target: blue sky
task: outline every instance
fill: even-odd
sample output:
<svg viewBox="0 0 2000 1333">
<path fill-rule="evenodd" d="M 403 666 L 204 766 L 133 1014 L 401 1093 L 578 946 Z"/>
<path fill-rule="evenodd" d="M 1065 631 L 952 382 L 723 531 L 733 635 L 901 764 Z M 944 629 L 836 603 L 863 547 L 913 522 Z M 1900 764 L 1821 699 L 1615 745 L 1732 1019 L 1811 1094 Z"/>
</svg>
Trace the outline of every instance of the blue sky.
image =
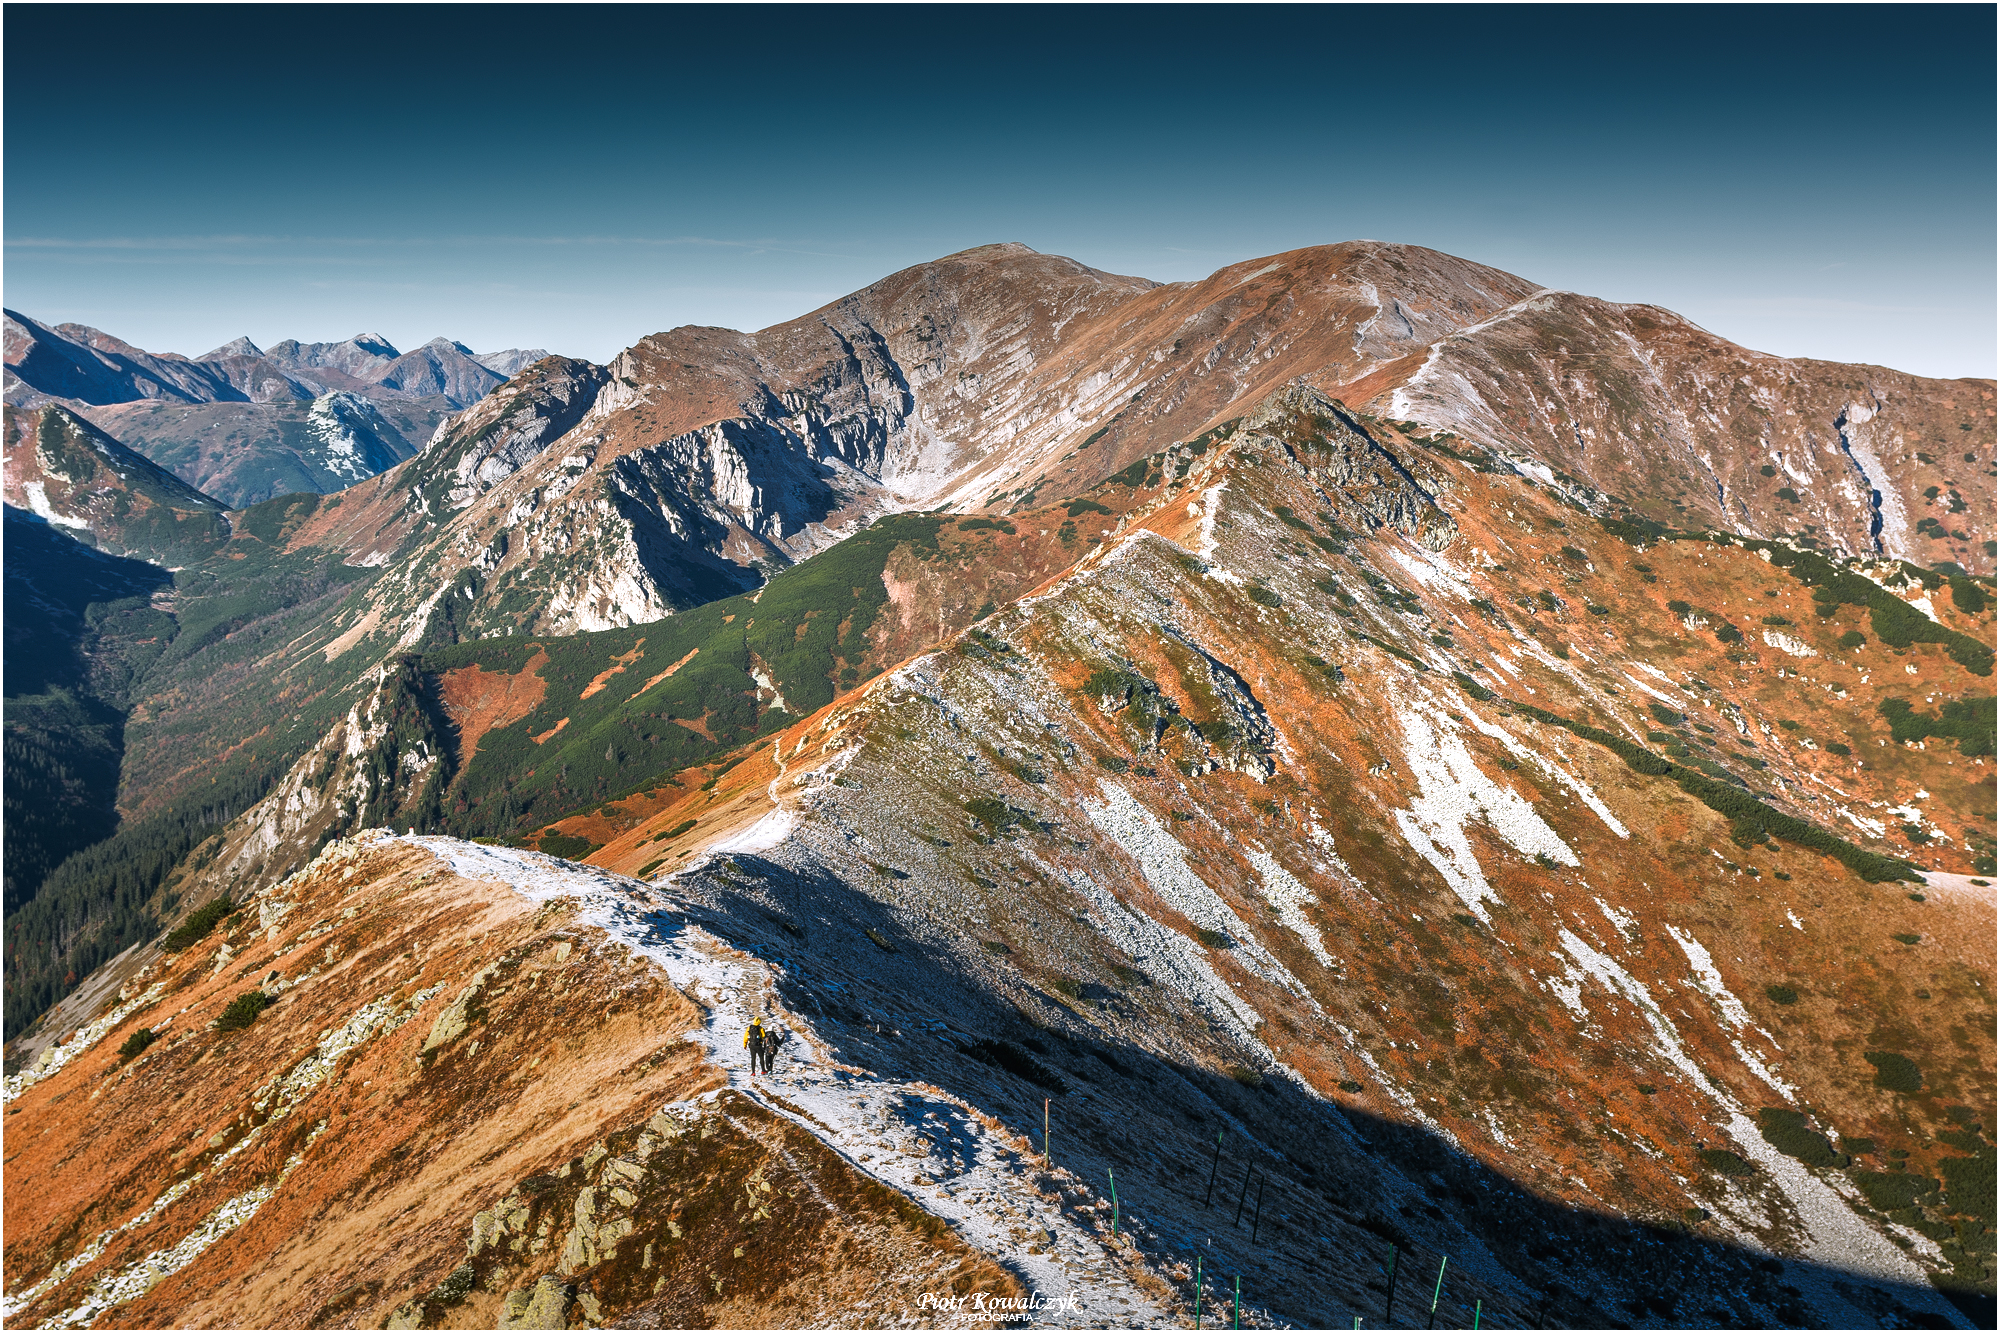
<svg viewBox="0 0 2000 1333">
<path fill-rule="evenodd" d="M 1183 281 L 1258 255 L 1363 236 L 1426 245 L 1599 297 L 1663 304 L 1740 343 L 1780 354 L 1875 362 L 1930 375 L 1993 375 L 1995 348 L 1995 11 L 1991 6 L 1059 7 L 13 6 L 5 21 L 5 302 L 39 319 L 84 321 L 148 348 L 195 354 L 244 333 L 260 343 L 378 331 L 404 347 L 444 334 L 483 350 L 532 345 L 602 360 L 646 333 L 688 322 L 754 328 L 793 317 L 904 266 L 989 241 L 1013 240 L 1115 271 Z"/>
</svg>

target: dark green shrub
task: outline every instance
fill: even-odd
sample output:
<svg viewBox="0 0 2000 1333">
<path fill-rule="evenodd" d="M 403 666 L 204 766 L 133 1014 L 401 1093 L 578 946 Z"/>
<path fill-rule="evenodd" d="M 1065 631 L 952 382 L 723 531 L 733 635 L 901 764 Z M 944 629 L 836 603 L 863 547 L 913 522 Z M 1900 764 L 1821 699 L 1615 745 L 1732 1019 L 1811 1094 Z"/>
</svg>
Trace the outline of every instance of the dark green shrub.
<svg viewBox="0 0 2000 1333">
<path fill-rule="evenodd" d="M 1111 668 L 1097 668 L 1085 683 L 1084 694 L 1096 698 L 1115 696 L 1123 700 L 1129 695 L 1134 685 L 1134 678 L 1126 672 Z"/>
<path fill-rule="evenodd" d="M 1685 716 L 1659 703 L 1649 703 L 1648 708 L 1655 720 L 1665 726 L 1674 726 L 1685 722 Z"/>
<path fill-rule="evenodd" d="M 1668 602 L 1668 610 L 1678 616 L 1686 616 L 1692 613 L 1693 609 L 1689 603 L 1683 600 L 1675 599 Z"/>
<path fill-rule="evenodd" d="M 1273 510 L 1276 514 L 1286 525 L 1305 532 L 1312 532 L 1309 524 L 1300 518 L 1287 506 L 1279 505 Z"/>
<path fill-rule="evenodd" d="M 1848 630 L 1839 636 L 1837 643 L 1843 650 L 1852 651 L 1861 648 L 1867 641 L 1865 636 L 1857 630 Z"/>
<path fill-rule="evenodd" d="M 1773 1003 L 1789 1006 L 1797 1003 L 1799 995 L 1796 989 L 1786 985 L 1772 985 L 1765 988 L 1765 994 Z"/>
<path fill-rule="evenodd" d="M 1019 825 L 1010 808 L 1003 801 L 990 796 L 983 796 L 964 801 L 963 808 L 992 834 L 996 834 Z"/>
<path fill-rule="evenodd" d="M 225 893 L 196 909 L 174 930 L 161 940 L 160 946 L 164 952 L 177 952 L 198 942 L 210 932 L 214 926 L 232 911 L 234 904 Z"/>
<path fill-rule="evenodd" d="M 1265 1081 L 1261 1071 L 1245 1066 L 1239 1065 L 1231 1065 L 1226 1068 L 1229 1076 L 1243 1086 L 1253 1088 L 1261 1087 Z"/>
<path fill-rule="evenodd" d="M 1065 511 L 1068 516 L 1072 518 L 1080 516 L 1085 513 L 1096 513 L 1109 515 L 1114 512 L 1111 508 L 1087 499 L 1078 499 L 1070 502 L 1066 507 Z"/>
<path fill-rule="evenodd" d="M 1211 948 L 1220 949 L 1232 947 L 1233 942 L 1229 936 L 1221 932 L 1203 928 L 1197 928 L 1196 934 L 1203 944 Z"/>
<path fill-rule="evenodd" d="M 1282 597 L 1276 592 L 1261 584 L 1251 584 L 1246 587 L 1246 592 L 1250 599 L 1259 604 L 1270 607 L 1279 607 L 1282 603 Z"/>
<path fill-rule="evenodd" d="M 1880 714 L 1890 722 L 1892 738 L 1898 743 L 1923 740 L 1933 737 L 1956 739 L 1961 754 L 1970 757 L 1993 755 L 1995 751 L 1995 733 L 2000 724 L 2000 710 L 1993 695 L 1946 701 L 1936 715 L 1915 712 L 1907 699 L 1895 698 L 1885 699 L 1879 707 Z"/>
<path fill-rule="evenodd" d="M 1013 535 L 1018 531 L 1011 522 L 982 517 L 960 519 L 956 526 L 962 531 L 989 530 L 997 530 L 1008 535 Z"/>
<path fill-rule="evenodd" d="M 141 1026 L 130 1035 L 119 1048 L 118 1053 L 123 1058 L 130 1059 L 143 1053 L 157 1038 L 157 1034 L 147 1027 Z"/>
<path fill-rule="evenodd" d="M 1871 883 L 1921 879 L 1920 873 L 1911 863 L 1864 850 L 1806 821 L 1777 811 L 1724 781 L 1702 775 L 1696 766 L 1675 765 L 1622 737 L 1580 721 L 1570 720 L 1532 705 L 1516 704 L 1517 711 L 1547 724 L 1559 726 L 1619 754 L 1633 771 L 1672 778 L 1682 789 L 1731 820 L 1755 817 L 1770 835 L 1831 856 Z M 1722 771 L 1709 761 L 1696 758 L 1692 764 Z"/>
<path fill-rule="evenodd" d="M 546 854 L 569 860 L 579 860 L 602 845 L 591 842 L 588 838 L 565 834 L 552 829 L 544 833 L 538 844 L 540 850 Z"/>
<path fill-rule="evenodd" d="M 229 1031 L 247 1029 L 272 1001 L 270 997 L 260 989 L 243 992 L 228 1004 L 217 1021 L 218 1030 Z"/>
<path fill-rule="evenodd" d="M 1746 1177 L 1754 1174 L 1756 1168 L 1752 1164 L 1733 1152 L 1721 1149 L 1704 1149 L 1699 1151 L 1698 1156 L 1703 1164 L 1716 1173 L 1733 1177 Z"/>
<path fill-rule="evenodd" d="M 1824 747 L 1826 751 L 1837 756 L 1844 757 L 1852 756 L 1852 749 L 1843 743 L 1831 742 Z"/>
<path fill-rule="evenodd" d="M 1482 702 L 1488 702 L 1497 697 L 1491 692 L 1463 672 L 1453 672 L 1454 678 L 1464 691 L 1476 700 Z"/>
<path fill-rule="evenodd" d="M 1795 490 L 1790 487 L 1780 487 L 1776 493 L 1778 498 L 1794 504 L 1799 503 L 1800 498 Z"/>
<path fill-rule="evenodd" d="M 1864 1053 L 1864 1059 L 1876 1068 L 1873 1085 L 1886 1090 L 1902 1093 L 1915 1093 L 1922 1089 L 1922 1075 L 1919 1066 L 1908 1057 L 1895 1053 L 1870 1051 Z"/>
<path fill-rule="evenodd" d="M 1883 1212 L 1893 1212 L 1914 1207 L 1918 1200 L 1932 1193 L 1937 1187 L 1937 1181 L 1927 1177 L 1899 1172 L 1853 1171 L 1850 1176 L 1872 1206 Z"/>
<path fill-rule="evenodd" d="M 1662 523 L 1632 515 L 1624 519 L 1602 518 L 1598 520 L 1601 528 L 1610 536 L 1633 546 L 1642 546 L 1661 539 L 1670 532 Z"/>
<path fill-rule="evenodd" d="M 1780 1151 L 1812 1167 L 1827 1167 L 1842 1165 L 1830 1142 L 1822 1135 L 1810 1129 L 1802 1113 L 1784 1108 L 1764 1107 L 1759 1111 L 1759 1128 L 1761 1136 Z"/>
<path fill-rule="evenodd" d="M 1996 1200 L 1996 1165 L 1994 1149 L 1985 1146 L 1975 1156 L 1947 1158 L 1939 1163 L 1953 1211 L 1979 1218 L 1990 1226 L 1995 1218 Z"/>
<path fill-rule="evenodd" d="M 1897 933 L 1892 936 L 1892 938 L 1903 944 L 1911 946 L 1917 945 L 1920 941 L 1921 936 L 1905 933 Z"/>
</svg>

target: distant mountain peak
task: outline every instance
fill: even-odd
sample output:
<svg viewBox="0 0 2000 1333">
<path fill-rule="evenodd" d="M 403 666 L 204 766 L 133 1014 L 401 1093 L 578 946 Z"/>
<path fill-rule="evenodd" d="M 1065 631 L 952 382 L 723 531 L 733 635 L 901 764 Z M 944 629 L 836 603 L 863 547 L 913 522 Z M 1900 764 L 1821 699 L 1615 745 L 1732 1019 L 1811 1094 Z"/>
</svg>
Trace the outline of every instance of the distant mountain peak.
<svg viewBox="0 0 2000 1333">
<path fill-rule="evenodd" d="M 213 361 L 235 356 L 261 357 L 265 354 L 248 336 L 241 336 L 196 358 L 200 361 Z"/>
<path fill-rule="evenodd" d="M 348 340 L 350 344 L 361 350 L 377 356 L 392 359 L 401 355 L 397 348 L 386 338 L 376 333 L 360 333 Z"/>
</svg>

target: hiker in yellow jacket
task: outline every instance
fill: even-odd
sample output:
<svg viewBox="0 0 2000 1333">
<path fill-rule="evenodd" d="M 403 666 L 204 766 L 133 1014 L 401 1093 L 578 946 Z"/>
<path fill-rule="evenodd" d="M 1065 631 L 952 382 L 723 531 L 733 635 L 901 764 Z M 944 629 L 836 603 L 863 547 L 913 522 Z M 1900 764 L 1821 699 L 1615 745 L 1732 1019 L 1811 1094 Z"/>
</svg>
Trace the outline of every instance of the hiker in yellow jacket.
<svg viewBox="0 0 2000 1333">
<path fill-rule="evenodd" d="M 755 1016 L 744 1034 L 743 1045 L 750 1053 L 750 1071 L 754 1080 L 762 1061 L 768 1074 L 769 1070 L 768 1051 L 774 1050 L 776 1043 L 764 1027 L 762 1016 Z"/>
</svg>

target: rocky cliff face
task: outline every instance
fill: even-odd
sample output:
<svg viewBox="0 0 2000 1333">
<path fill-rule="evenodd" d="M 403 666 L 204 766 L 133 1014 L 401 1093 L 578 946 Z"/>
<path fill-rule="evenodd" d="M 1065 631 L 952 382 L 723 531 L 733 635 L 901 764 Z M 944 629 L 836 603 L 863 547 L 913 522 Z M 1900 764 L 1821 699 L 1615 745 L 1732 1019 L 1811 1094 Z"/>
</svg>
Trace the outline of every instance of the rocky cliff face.
<svg viewBox="0 0 2000 1333">
<path fill-rule="evenodd" d="M 192 941 L 126 951 L 9 1050 L 8 1317 L 413 1326 L 977 1322 L 979 1301 L 1039 1297 L 1028 1322 L 1079 1325 L 1222 1317 L 1220 1276 L 1256 1325 L 1428 1320 L 1431 1281 L 1446 1324 L 1960 1326 L 1982 1318 L 1993 1285 L 1993 601 L 1967 479 L 1929 498 L 1956 562 L 1911 560 L 1866 527 L 1926 474 L 1883 465 L 1862 510 L 1827 455 L 1946 459 L 1918 434 L 1948 429 L 1991 460 L 1991 387 L 1760 359 L 1649 309 L 1595 304 L 1425 250 L 1360 243 L 1290 254 L 1166 288 L 1001 246 L 947 258 L 760 334 L 686 328 L 645 340 L 606 367 L 547 358 L 445 425 L 418 456 L 327 501 L 275 502 L 231 517 L 227 545 L 179 576 L 201 639 L 133 710 L 130 818 L 167 818 L 207 770 L 169 752 L 232 721 L 255 783 L 161 872 Z M 758 1011 L 787 1035 L 773 1080 L 750 1081 L 738 1042 Z M 299 590 L 280 615 L 240 618 L 232 568 Z M 1716 508 L 1658 491 L 1700 464 L 1720 480 Z M 242 1027 L 206 1025 L 251 990 L 276 1000 Z M 261 688 L 201 691 L 233 670 Z"/>
</svg>

